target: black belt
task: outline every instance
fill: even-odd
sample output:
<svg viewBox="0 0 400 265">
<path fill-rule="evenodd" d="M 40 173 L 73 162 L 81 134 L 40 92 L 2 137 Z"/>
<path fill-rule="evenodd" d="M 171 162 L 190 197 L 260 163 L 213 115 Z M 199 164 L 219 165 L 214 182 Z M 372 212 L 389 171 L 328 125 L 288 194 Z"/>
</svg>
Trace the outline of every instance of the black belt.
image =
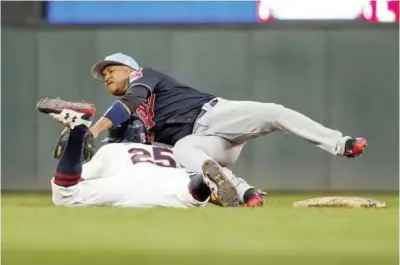
<svg viewBox="0 0 400 265">
<path fill-rule="evenodd" d="M 210 101 L 209 104 L 212 108 L 213 107 L 218 103 L 218 99 L 214 99 Z M 202 109 L 196 120 L 196 121 L 200 119 L 207 111 L 203 109 Z"/>
</svg>

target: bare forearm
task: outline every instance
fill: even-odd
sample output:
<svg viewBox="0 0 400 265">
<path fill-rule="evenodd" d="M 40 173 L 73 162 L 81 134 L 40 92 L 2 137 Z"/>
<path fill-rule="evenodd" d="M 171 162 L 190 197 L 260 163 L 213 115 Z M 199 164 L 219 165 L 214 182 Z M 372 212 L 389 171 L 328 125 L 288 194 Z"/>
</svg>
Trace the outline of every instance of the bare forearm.
<svg viewBox="0 0 400 265">
<path fill-rule="evenodd" d="M 112 125 L 112 124 L 111 120 L 106 117 L 101 117 L 97 122 L 97 123 L 90 128 L 90 130 L 92 133 L 94 137 L 98 137 L 99 134 L 104 131 L 109 129 Z"/>
</svg>

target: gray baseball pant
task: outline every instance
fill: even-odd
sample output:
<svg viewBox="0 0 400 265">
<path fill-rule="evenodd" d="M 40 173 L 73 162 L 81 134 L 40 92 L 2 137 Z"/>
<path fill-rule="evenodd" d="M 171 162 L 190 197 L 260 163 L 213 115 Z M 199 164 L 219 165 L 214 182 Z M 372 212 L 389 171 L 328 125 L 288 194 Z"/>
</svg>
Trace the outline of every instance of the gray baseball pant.
<svg viewBox="0 0 400 265">
<path fill-rule="evenodd" d="M 232 165 L 237 160 L 244 145 L 248 141 L 257 137 L 262 136 L 274 131 L 280 131 L 293 134 L 305 140 L 334 155 L 342 155 L 344 152 L 345 141 L 351 137 L 344 137 L 340 131 L 330 129 L 316 122 L 302 114 L 278 104 L 247 101 L 236 101 L 217 98 L 218 102 L 214 107 L 209 103 L 204 104 L 203 109 L 205 112 L 195 123 L 193 130 L 193 134 L 180 139 L 174 146 L 174 154 L 180 164 L 189 170 L 196 172 L 201 172 L 202 163 L 207 159 L 212 159 L 218 162 L 223 167 L 226 174 L 236 186 L 242 201 L 245 191 L 252 187 L 243 179 L 235 176 L 226 166 Z"/>
</svg>

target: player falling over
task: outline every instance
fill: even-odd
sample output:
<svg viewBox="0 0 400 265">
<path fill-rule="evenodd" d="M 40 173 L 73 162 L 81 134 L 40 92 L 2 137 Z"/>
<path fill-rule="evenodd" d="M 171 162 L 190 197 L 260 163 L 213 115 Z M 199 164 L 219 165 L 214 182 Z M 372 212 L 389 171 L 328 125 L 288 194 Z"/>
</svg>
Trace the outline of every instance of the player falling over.
<svg viewBox="0 0 400 265">
<path fill-rule="evenodd" d="M 356 157 L 362 154 L 367 145 L 367 141 L 363 138 L 355 138 L 345 135 L 339 131 L 328 128 L 300 113 L 275 103 L 265 103 L 250 101 L 237 101 L 224 99 L 207 93 L 196 90 L 170 76 L 150 68 L 141 68 L 133 58 L 120 53 L 106 56 L 104 60 L 94 65 L 91 70 L 93 77 L 104 82 L 109 92 L 115 96 L 119 97 L 88 132 L 88 137 L 98 137 L 101 132 L 129 120 L 132 115 L 136 114 L 146 125 L 150 142 L 154 141 L 174 146 L 174 155 L 182 166 L 193 172 L 202 172 L 202 162 L 212 159 L 218 162 L 223 168 L 224 174 L 237 188 L 241 201 L 249 206 L 262 205 L 264 198 L 259 191 L 240 178 L 235 177 L 233 173 L 226 167 L 235 163 L 239 156 L 245 144 L 252 139 L 277 131 L 288 132 L 336 156 Z M 60 100 L 58 104 L 65 106 L 71 106 L 71 102 Z M 88 108 L 88 104 L 83 103 L 74 105 L 83 109 Z M 65 115 L 64 122 L 73 122 Z"/>
<path fill-rule="evenodd" d="M 162 161 L 176 164 L 164 147 L 154 151 L 156 147 L 135 143 L 120 143 L 108 144 L 102 147 L 89 162 L 82 165 L 84 140 L 94 114 L 94 107 L 79 110 L 79 106 L 73 106 L 73 109 L 61 109 L 56 100 L 43 100 L 38 102 L 37 108 L 40 112 L 48 114 L 58 121 L 63 120 L 60 116 L 68 115 L 74 122 L 67 124 L 71 128 L 54 176 L 51 182 L 52 190 L 52 196 L 54 204 L 60 206 L 105 206 L 128 207 L 174 207 L 178 208 L 199 207 L 207 203 L 212 192 L 218 198 L 222 206 L 233 207 L 239 205 L 239 199 L 236 189 L 222 173 L 222 169 L 216 162 L 209 160 L 205 161 L 202 166 L 202 174 L 193 173 L 181 168 L 164 167 L 154 164 L 150 161 L 136 161 L 137 156 L 141 160 L 143 152 L 154 152 L 159 155 Z"/>
</svg>

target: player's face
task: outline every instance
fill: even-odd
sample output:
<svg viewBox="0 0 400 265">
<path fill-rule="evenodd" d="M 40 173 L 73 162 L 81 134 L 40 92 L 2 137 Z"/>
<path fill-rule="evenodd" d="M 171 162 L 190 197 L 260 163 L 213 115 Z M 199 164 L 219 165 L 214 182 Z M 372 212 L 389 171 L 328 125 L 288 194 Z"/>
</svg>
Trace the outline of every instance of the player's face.
<svg viewBox="0 0 400 265">
<path fill-rule="evenodd" d="M 118 96 L 125 94 L 126 91 L 128 87 L 128 83 L 129 75 L 131 71 L 129 67 L 118 65 L 107 66 L 103 71 L 103 75 L 106 87 L 111 94 Z"/>
</svg>

